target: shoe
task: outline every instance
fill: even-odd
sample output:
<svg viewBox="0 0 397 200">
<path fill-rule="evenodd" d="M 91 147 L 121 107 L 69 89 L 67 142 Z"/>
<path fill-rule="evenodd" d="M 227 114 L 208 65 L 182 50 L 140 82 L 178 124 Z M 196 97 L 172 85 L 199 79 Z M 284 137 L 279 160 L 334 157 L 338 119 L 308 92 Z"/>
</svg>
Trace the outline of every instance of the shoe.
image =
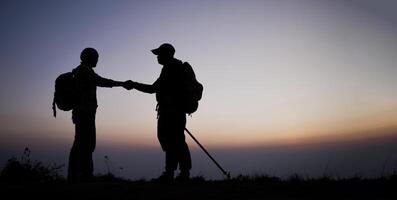
<svg viewBox="0 0 397 200">
<path fill-rule="evenodd" d="M 161 174 L 163 175 L 161 175 L 157 178 L 156 179 L 152 179 L 152 181 L 156 182 L 167 183 L 172 182 L 174 179 L 174 172 L 168 172 L 166 171 Z"/>
</svg>

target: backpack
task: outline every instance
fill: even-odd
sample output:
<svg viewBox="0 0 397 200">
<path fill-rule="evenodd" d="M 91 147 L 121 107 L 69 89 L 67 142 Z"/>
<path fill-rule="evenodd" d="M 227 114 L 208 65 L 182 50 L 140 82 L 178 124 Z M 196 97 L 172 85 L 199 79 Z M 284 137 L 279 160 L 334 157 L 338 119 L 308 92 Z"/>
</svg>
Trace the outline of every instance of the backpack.
<svg viewBox="0 0 397 200">
<path fill-rule="evenodd" d="M 55 89 L 53 101 L 52 105 L 53 113 L 54 117 L 56 117 L 56 107 L 61 110 L 65 111 L 69 111 L 73 109 L 75 105 L 76 99 L 76 84 L 74 74 L 73 72 L 68 72 L 60 75 L 56 78 L 55 83 Z"/>
<path fill-rule="evenodd" d="M 198 108 L 198 103 L 200 99 L 201 101 L 203 90 L 203 85 L 199 82 L 197 80 L 194 72 L 191 66 L 188 62 L 183 62 L 183 66 L 186 71 L 186 80 L 184 90 L 185 88 L 184 95 L 184 109 L 186 113 L 190 115 L 195 112 Z"/>
</svg>

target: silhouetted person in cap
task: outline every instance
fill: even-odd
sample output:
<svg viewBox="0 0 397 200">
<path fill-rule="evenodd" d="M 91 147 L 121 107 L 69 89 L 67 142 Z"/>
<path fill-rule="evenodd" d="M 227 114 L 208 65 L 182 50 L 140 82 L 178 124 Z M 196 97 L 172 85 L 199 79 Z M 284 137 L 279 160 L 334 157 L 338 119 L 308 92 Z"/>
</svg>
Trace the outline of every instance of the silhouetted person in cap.
<svg viewBox="0 0 397 200">
<path fill-rule="evenodd" d="M 165 153 L 165 170 L 163 173 L 157 180 L 162 181 L 170 181 L 174 179 L 174 173 L 179 163 L 180 174 L 175 178 L 178 180 L 189 180 L 191 166 L 191 158 L 188 146 L 185 140 L 184 130 L 186 123 L 186 114 L 183 108 L 183 84 L 187 74 L 183 64 L 180 60 L 174 58 L 175 49 L 171 44 L 165 43 L 158 48 L 151 51 L 157 56 L 158 63 L 163 66 L 160 76 L 152 85 L 144 84 L 130 81 L 130 87 L 145 93 L 156 93 L 157 107 L 158 116 L 157 135 L 162 149 Z"/>
<path fill-rule="evenodd" d="M 72 111 L 72 119 L 75 126 L 75 139 L 70 153 L 68 171 L 68 180 L 73 181 L 84 181 L 90 179 L 93 174 L 93 164 L 92 155 L 96 145 L 96 135 L 95 118 L 97 107 L 97 98 L 96 93 L 97 87 L 105 87 L 126 86 L 126 82 L 121 82 L 103 78 L 95 73 L 93 69 L 97 65 L 99 54 L 94 48 L 87 48 L 82 51 L 80 56 L 81 60 L 81 64 L 73 70 L 76 83 L 77 102 Z"/>
</svg>

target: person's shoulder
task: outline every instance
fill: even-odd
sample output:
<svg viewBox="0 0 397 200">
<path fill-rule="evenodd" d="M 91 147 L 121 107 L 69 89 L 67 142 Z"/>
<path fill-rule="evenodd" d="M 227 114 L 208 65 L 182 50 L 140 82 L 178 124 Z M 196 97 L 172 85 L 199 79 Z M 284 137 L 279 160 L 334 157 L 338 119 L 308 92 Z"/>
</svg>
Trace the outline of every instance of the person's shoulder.
<svg viewBox="0 0 397 200">
<path fill-rule="evenodd" d="M 183 62 L 181 60 L 174 58 L 173 59 L 171 63 L 171 65 L 175 66 L 179 66 L 183 65 Z"/>
<path fill-rule="evenodd" d="M 77 72 L 82 72 L 87 71 L 88 68 L 86 66 L 79 64 L 81 65 L 79 65 L 72 71 Z"/>
<path fill-rule="evenodd" d="M 174 59 L 173 64 L 172 64 L 174 69 L 177 69 L 179 71 L 184 71 L 186 67 L 186 63 L 188 62 L 184 62 L 178 59 Z M 188 65 L 190 66 L 189 63 Z"/>
<path fill-rule="evenodd" d="M 73 73 L 77 76 L 88 76 L 93 74 L 94 72 L 93 70 L 88 67 L 83 65 L 80 65 L 76 67 L 73 71 Z"/>
</svg>

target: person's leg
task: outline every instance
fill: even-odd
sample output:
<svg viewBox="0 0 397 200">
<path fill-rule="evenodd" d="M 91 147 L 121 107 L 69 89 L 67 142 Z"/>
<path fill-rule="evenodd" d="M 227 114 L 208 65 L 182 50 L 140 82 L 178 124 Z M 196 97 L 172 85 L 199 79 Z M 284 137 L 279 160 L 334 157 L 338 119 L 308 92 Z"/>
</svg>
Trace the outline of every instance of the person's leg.
<svg viewBox="0 0 397 200">
<path fill-rule="evenodd" d="M 71 181 L 77 181 L 80 179 L 82 171 L 82 164 L 81 166 L 82 160 L 82 156 L 81 151 L 82 143 L 80 135 L 84 132 L 82 124 L 78 122 L 75 122 L 75 136 L 73 144 L 70 153 L 69 157 L 68 172 L 68 180 Z"/>
<path fill-rule="evenodd" d="M 162 174 L 157 180 L 162 181 L 169 181 L 173 179 L 174 177 L 174 172 L 177 168 L 177 159 L 175 149 L 174 149 L 169 136 L 170 124 L 169 117 L 166 115 L 160 115 L 158 120 L 157 133 L 158 139 L 163 151 L 165 152 L 165 170 Z"/>
<path fill-rule="evenodd" d="M 77 181 L 79 176 L 79 170 L 80 172 L 79 165 L 79 154 L 77 148 L 77 147 L 74 143 L 73 145 L 70 152 L 69 156 L 68 171 L 67 179 L 70 181 Z"/>
<path fill-rule="evenodd" d="M 181 114 L 176 115 L 174 119 L 174 124 L 173 131 L 175 138 L 174 136 L 176 151 L 177 161 L 179 164 L 180 173 L 178 177 L 180 179 L 189 179 L 190 174 L 190 170 L 192 167 L 190 151 L 186 142 L 184 133 L 186 122 L 186 115 L 183 113 L 179 113 Z"/>
<path fill-rule="evenodd" d="M 167 118 L 162 116 L 159 116 L 157 123 L 157 137 L 161 147 L 164 152 L 166 152 L 169 146 L 168 143 L 167 131 L 168 127 L 167 127 L 168 125 Z"/>
<path fill-rule="evenodd" d="M 87 120 L 85 126 L 85 130 L 84 137 L 83 142 L 84 140 L 83 148 L 83 152 L 81 152 L 83 156 L 82 165 L 82 173 L 83 179 L 88 179 L 92 178 L 94 169 L 93 160 L 93 153 L 95 149 L 96 143 L 96 135 L 95 118 L 95 114 L 89 114 L 91 115 L 87 117 Z"/>
<path fill-rule="evenodd" d="M 70 154 L 69 160 L 68 175 L 68 179 L 73 181 L 77 181 L 86 180 L 92 177 L 93 173 L 93 164 L 92 155 L 95 148 L 96 133 L 95 128 L 95 113 L 84 113 L 80 112 L 79 115 L 73 115 L 73 121 L 75 125 L 75 138 Z"/>
<path fill-rule="evenodd" d="M 178 156 L 179 167 L 180 171 L 185 173 L 188 174 L 192 167 L 191 157 L 189 149 L 187 144 L 185 143 L 187 142 L 183 142 L 183 144 L 181 144 L 178 153 L 179 153 Z"/>
<path fill-rule="evenodd" d="M 171 172 L 173 173 L 177 168 L 178 163 L 177 156 L 177 152 L 173 149 L 171 148 L 165 152 L 166 156 L 166 161 L 165 169 L 167 172 Z"/>
</svg>

